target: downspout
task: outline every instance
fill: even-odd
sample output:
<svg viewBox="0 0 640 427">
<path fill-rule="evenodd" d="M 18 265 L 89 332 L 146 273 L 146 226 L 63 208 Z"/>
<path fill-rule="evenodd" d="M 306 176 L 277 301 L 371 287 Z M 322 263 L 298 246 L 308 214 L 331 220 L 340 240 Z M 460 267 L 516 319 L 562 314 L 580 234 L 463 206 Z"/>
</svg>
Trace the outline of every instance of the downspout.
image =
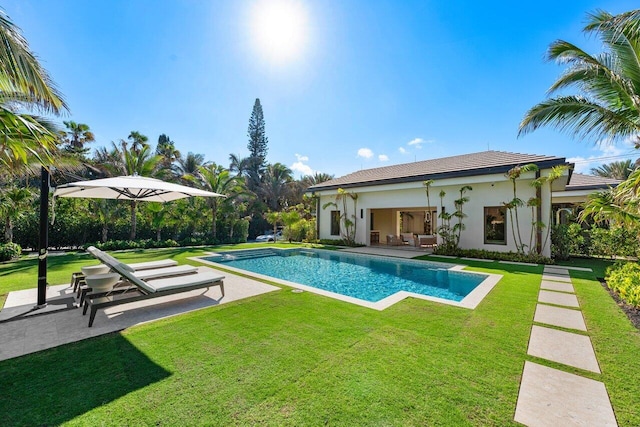
<svg viewBox="0 0 640 427">
<path fill-rule="evenodd" d="M 320 199 L 319 195 L 316 199 L 315 194 L 315 192 L 312 192 L 312 197 L 314 197 L 316 204 L 316 236 L 317 240 L 320 240 L 320 234 L 319 236 L 320 228 Z"/>
</svg>

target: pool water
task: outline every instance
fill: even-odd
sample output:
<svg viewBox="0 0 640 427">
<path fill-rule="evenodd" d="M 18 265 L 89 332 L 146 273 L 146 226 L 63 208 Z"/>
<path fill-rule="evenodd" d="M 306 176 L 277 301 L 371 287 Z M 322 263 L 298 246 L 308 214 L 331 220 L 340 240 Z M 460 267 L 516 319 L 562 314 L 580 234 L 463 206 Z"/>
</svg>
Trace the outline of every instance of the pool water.
<svg viewBox="0 0 640 427">
<path fill-rule="evenodd" d="M 203 259 L 236 268 L 277 278 L 372 302 L 377 302 L 400 291 L 405 291 L 459 302 L 481 283 L 487 276 L 482 274 L 447 270 L 451 264 L 411 260 L 392 259 L 309 249 L 297 250 L 265 251 L 237 251 L 224 253 Z"/>
</svg>

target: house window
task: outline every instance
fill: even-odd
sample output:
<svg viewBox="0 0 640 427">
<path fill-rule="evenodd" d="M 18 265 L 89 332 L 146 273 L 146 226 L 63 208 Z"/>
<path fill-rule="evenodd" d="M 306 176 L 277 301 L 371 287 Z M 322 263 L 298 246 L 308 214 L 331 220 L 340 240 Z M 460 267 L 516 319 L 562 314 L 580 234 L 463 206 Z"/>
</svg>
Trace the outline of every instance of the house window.
<svg viewBox="0 0 640 427">
<path fill-rule="evenodd" d="M 506 226 L 505 207 L 484 207 L 484 244 L 497 244 L 506 245 Z"/>
<path fill-rule="evenodd" d="M 340 211 L 334 210 L 335 211 L 331 211 L 331 235 L 340 235 Z"/>
</svg>

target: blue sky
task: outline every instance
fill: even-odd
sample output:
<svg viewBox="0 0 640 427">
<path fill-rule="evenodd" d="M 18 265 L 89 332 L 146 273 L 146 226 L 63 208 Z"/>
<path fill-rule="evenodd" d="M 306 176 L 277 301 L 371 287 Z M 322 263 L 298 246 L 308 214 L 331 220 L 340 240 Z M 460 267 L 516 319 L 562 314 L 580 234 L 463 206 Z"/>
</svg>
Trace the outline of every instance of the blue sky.
<svg viewBox="0 0 640 427">
<path fill-rule="evenodd" d="M 635 1 L 554 1 L 518 2 L 438 1 L 274 0 L 294 9 L 295 27 L 282 40 L 270 38 L 284 26 L 268 26 L 261 21 L 275 6 L 268 0 L 199 1 L 137 0 L 90 1 L 6 0 L 1 5 L 22 31 L 72 108 L 68 119 L 88 124 L 97 136 L 93 148 L 126 138 L 132 129 L 142 132 L 155 144 L 160 133 L 168 134 L 181 152 L 202 153 L 206 159 L 228 166 L 229 153 L 247 156 L 247 126 L 255 98 L 261 98 L 269 141 L 268 162 L 280 162 L 292 168 L 295 176 L 317 171 L 340 176 L 355 170 L 480 151 L 487 149 L 563 156 L 576 161 L 578 172 L 611 161 L 637 157 L 630 145 L 598 146 L 592 141 L 575 140 L 550 128 L 517 139 L 518 125 L 527 109 L 545 98 L 546 91 L 564 68 L 544 61 L 545 50 L 556 38 L 571 41 L 595 54 L 601 50 L 598 41 L 582 34 L 587 12 L 602 9 L 615 14 L 638 7 Z"/>
</svg>

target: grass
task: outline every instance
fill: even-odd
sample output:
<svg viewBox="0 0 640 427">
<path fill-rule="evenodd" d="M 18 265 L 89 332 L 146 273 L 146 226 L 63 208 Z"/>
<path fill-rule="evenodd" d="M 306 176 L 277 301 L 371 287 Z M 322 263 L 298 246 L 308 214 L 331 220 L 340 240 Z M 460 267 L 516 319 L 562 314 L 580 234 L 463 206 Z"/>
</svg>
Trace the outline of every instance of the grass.
<svg viewBox="0 0 640 427">
<path fill-rule="evenodd" d="M 297 294 L 283 290 L 128 329 L 124 331 L 0 362 L 0 390 L 11 390 L 0 399 L 0 424 L 5 425 L 257 425 L 411 425 L 496 426 L 515 425 L 513 418 L 524 360 L 546 363 L 526 355 L 542 268 L 492 263 L 468 262 L 471 270 L 503 274 L 503 279 L 474 311 L 410 298 L 380 312 L 309 293 Z M 605 382 L 620 426 L 640 425 L 640 415 L 635 410 L 640 404 L 640 335 L 590 273 L 572 272 L 576 290 L 603 374 L 597 375 L 566 367 L 560 368 Z M 182 263 L 203 251 L 178 249 L 117 254 L 118 258 L 131 262 L 172 256 Z M 67 276 L 87 259 L 74 255 L 67 259 L 73 268 L 52 259 L 52 278 Z M 23 261 L 0 267 L 4 277 L 25 274 Z"/>
</svg>

